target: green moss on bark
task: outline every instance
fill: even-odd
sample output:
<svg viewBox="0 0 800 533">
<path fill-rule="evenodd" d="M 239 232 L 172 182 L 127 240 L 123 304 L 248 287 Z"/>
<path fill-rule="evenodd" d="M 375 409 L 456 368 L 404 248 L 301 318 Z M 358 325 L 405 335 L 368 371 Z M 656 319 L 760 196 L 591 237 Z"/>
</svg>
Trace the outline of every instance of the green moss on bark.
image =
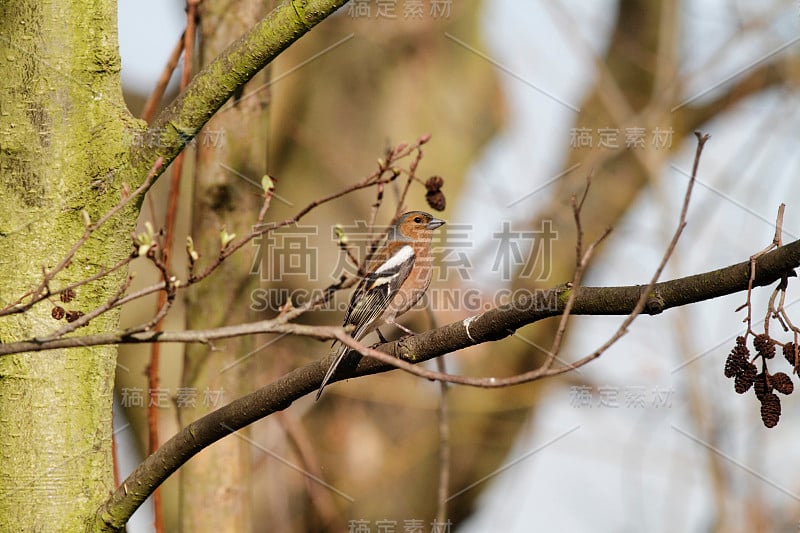
<svg viewBox="0 0 800 533">
<path fill-rule="evenodd" d="M 122 101 L 116 28 L 116 1 L 76 2 L 48 5 L 32 1 L 4 2 L 0 10 L 0 70 L 0 217 L 0 307 L 4 307 L 35 287 L 42 280 L 42 270 L 55 267 L 85 230 L 80 211 L 85 209 L 94 221 L 119 201 L 121 183 L 137 180 L 128 161 L 130 149 L 125 132 L 142 127 L 130 117 Z M 113 487 L 111 455 L 111 410 L 116 348 L 96 347 L 0 357 L 0 495 L 0 530 L 81 531 Z M 129 234 L 136 221 L 136 209 L 130 207 L 95 234 L 51 284 L 54 289 L 85 278 L 122 259 L 129 252 Z M 64 325 L 51 317 L 51 304 L 44 302 L 26 313 L 0 318 L 0 341 L 16 340 L 45 335 Z M 122 272 L 78 289 L 76 299 L 64 307 L 86 313 L 104 302 L 124 280 Z M 118 313 L 110 312 L 92 322 L 81 333 L 105 331 L 117 327 Z"/>
</svg>

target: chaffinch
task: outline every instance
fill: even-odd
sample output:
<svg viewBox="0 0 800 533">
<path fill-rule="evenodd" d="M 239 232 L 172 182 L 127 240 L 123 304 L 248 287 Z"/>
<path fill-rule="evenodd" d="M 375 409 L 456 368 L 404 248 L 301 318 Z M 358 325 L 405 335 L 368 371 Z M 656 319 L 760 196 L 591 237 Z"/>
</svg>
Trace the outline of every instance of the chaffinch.
<svg viewBox="0 0 800 533">
<path fill-rule="evenodd" d="M 361 280 L 351 298 L 343 326 L 353 325 L 352 337 L 358 341 L 383 324 L 395 325 L 409 333 L 413 332 L 394 321 L 415 305 L 427 291 L 432 277 L 433 263 L 431 244 L 433 230 L 446 223 L 423 211 L 411 211 L 400 216 L 395 224 L 389 229 L 386 242 L 367 263 L 367 273 Z M 316 397 L 317 400 L 350 348 L 334 340 L 333 347 L 336 357 L 324 377 Z"/>
</svg>

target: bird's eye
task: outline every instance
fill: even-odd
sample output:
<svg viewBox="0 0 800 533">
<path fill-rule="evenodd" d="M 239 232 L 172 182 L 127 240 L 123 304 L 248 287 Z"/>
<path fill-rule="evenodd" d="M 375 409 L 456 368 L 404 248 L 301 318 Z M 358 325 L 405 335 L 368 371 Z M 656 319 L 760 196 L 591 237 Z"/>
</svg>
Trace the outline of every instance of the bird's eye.
<svg viewBox="0 0 800 533">
<path fill-rule="evenodd" d="M 421 217 L 415 217 L 414 220 L 415 223 L 421 223 L 422 221 Z"/>
</svg>

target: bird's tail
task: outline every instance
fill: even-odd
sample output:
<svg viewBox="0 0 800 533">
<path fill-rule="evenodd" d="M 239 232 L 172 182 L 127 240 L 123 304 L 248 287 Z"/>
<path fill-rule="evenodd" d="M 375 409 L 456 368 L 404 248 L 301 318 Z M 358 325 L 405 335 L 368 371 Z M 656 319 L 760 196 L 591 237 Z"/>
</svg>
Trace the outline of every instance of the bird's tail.
<svg viewBox="0 0 800 533">
<path fill-rule="evenodd" d="M 327 385 L 349 349 L 348 346 L 337 341 L 336 340 L 333 344 L 332 352 L 336 354 L 336 357 L 328 369 L 322 381 L 314 401 L 318 401 L 326 385 Z"/>
</svg>

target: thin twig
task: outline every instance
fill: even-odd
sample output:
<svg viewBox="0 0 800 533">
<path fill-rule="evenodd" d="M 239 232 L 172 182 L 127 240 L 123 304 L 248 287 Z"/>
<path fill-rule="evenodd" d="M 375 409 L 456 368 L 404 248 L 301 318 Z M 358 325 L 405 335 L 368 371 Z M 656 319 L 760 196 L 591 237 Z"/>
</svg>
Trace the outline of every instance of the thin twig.
<svg viewBox="0 0 800 533">
<path fill-rule="evenodd" d="M 185 31 L 178 40 L 153 91 L 148 98 L 143 110 L 141 118 L 149 124 L 158 106 L 162 99 L 174 71 L 179 61 L 185 46 L 184 40 L 185 36 Z"/>
<path fill-rule="evenodd" d="M 188 280 L 190 284 L 196 283 L 209 275 L 228 257 L 251 241 L 256 237 L 283 227 L 296 223 L 304 216 L 317 207 L 324 204 L 342 197 L 355 191 L 376 185 L 393 181 L 400 174 L 393 174 L 387 178 L 381 178 L 383 171 L 377 171 L 364 180 L 321 199 L 312 201 L 292 217 L 279 222 L 269 223 L 258 226 L 237 241 L 230 243 L 206 269 L 199 274 L 193 276 Z"/>
<path fill-rule="evenodd" d="M 57 274 L 69 265 L 77 252 L 99 228 L 128 204 L 134 198 L 146 190 L 163 164 L 163 158 L 159 157 L 154 164 L 143 183 L 129 195 L 123 197 L 121 201 L 94 223 L 88 224 L 83 234 L 72 247 L 61 261 L 52 269 L 43 273 L 43 280 L 37 288 L 19 299 L 14 303 L 0 310 L 0 316 L 24 312 L 51 294 L 49 284 Z M 19 304 L 26 296 L 31 296 L 30 302 L 23 304 Z"/>
<path fill-rule="evenodd" d="M 576 226 L 576 267 L 571 285 L 571 291 L 563 312 L 551 347 L 541 369 L 546 370 L 551 368 L 560 350 L 571 312 L 581 284 L 584 272 L 595 249 L 611 232 L 611 228 L 607 228 L 589 247 L 584 253 L 583 250 L 583 230 L 580 217 L 582 208 L 591 184 L 591 173 L 586 179 L 586 183 L 579 203 L 574 195 L 572 199 L 573 214 Z"/>
<path fill-rule="evenodd" d="M 450 438 L 450 419 L 448 403 L 449 384 L 445 381 L 439 381 L 439 388 L 440 395 L 438 408 L 439 454 L 439 466 L 436 522 L 443 525 L 447 520 L 447 504 L 449 492 L 451 461 Z M 430 329 L 438 328 L 438 322 L 431 306 L 430 298 L 426 298 L 426 310 L 429 320 Z M 436 361 L 437 371 L 442 374 L 446 374 L 446 365 L 443 357 L 438 357 Z"/>
<path fill-rule="evenodd" d="M 78 329 L 87 325 L 91 320 L 113 308 L 116 302 L 129 287 L 133 277 L 128 276 L 123 284 L 117 290 L 115 294 L 104 303 L 90 312 L 82 315 L 78 318 L 55 331 L 53 333 L 35 338 L 36 342 L 42 343 L 46 343 L 62 337 Z"/>
<path fill-rule="evenodd" d="M 176 158 L 173 164 L 166 213 L 163 244 L 160 259 L 154 256 L 159 251 L 154 249 L 151 259 L 159 270 L 164 281 L 165 290 L 159 292 L 156 308 L 156 314 L 146 323 L 141 326 L 142 330 L 154 329 L 159 332 L 162 328 L 163 321 L 170 309 L 175 297 L 174 279 L 169 275 L 177 215 L 183 164 L 186 152 L 182 151 Z M 197 0 L 186 0 L 186 28 L 182 36 L 183 62 L 179 90 L 184 91 L 190 82 L 196 29 Z M 154 402 L 149 402 L 147 410 L 148 440 L 149 453 L 153 453 L 159 446 L 159 406 Z M 148 390 L 158 390 L 160 386 L 160 343 L 153 343 L 151 347 L 150 362 L 147 368 Z M 157 489 L 153 494 L 155 531 L 159 533 L 164 531 L 161 491 Z M 156 87 L 163 92 L 172 74 L 165 71 L 160 82 L 166 81 L 162 87 Z M 176 65 L 181 52 L 172 52 Z M 175 65 L 168 64 L 167 68 L 174 71 Z"/>
<path fill-rule="evenodd" d="M 162 272 L 163 281 L 127 295 L 119 292 L 103 306 L 85 315 L 67 329 L 58 330 L 65 334 L 85 324 L 90 320 L 111 309 L 119 307 L 153 293 L 160 292 L 158 310 L 154 318 L 125 332 L 127 334 L 150 330 L 168 311 L 175 296 L 174 291 L 186 288 L 201 281 L 215 270 L 227 257 L 259 235 L 298 222 L 316 207 L 358 190 L 373 186 L 381 186 L 396 179 L 401 174 L 393 165 L 398 159 L 407 157 L 423 142 L 428 141 L 424 138 L 412 145 L 402 145 L 391 152 L 391 156 L 374 172 L 361 181 L 338 192 L 308 204 L 291 218 L 277 223 L 261 225 L 239 241 L 230 244 L 220 252 L 219 257 L 198 276 L 191 273 L 187 281 L 180 281 Z M 153 167 L 146 180 L 131 194 L 125 195 L 120 203 L 89 227 L 83 236 L 59 265 L 49 272 L 43 270 L 43 281 L 39 288 L 24 295 L 15 303 L 0 311 L 0 316 L 24 312 L 40 301 L 98 279 L 127 265 L 136 256 L 133 254 L 112 267 L 85 279 L 55 291 L 50 290 L 49 283 L 56 273 L 67 265 L 77 250 L 91 235 L 98 228 L 132 199 L 146 190 L 164 161 L 160 158 Z M 325 302 L 338 290 L 352 286 L 358 279 L 345 277 L 325 289 L 321 297 L 281 317 L 284 323 Z M 263 216 L 268 208 L 273 191 L 271 187 L 265 194 L 265 198 L 259 218 L 259 223 L 263 222 Z M 34 342 L 52 342 L 52 334 L 34 340 Z M 17 303 L 28 297 L 32 298 L 22 306 Z M 167 242 L 173 239 L 167 238 L 162 249 L 166 250 Z M 175 166 L 180 167 L 180 157 Z M 169 258 L 169 252 L 164 252 L 165 257 Z M 172 169 L 179 175 L 177 168 Z"/>
<path fill-rule="evenodd" d="M 164 282 L 164 290 L 159 293 L 159 299 L 156 314 L 144 323 L 127 330 L 127 333 L 132 333 L 151 330 L 160 331 L 163 319 L 165 318 L 174 302 L 176 295 L 178 284 L 175 277 L 170 275 L 164 262 L 157 260 L 151 256 L 152 261 L 159 270 Z"/>
<path fill-rule="evenodd" d="M 472 378 L 431 371 L 423 369 L 379 351 L 361 345 L 348 335 L 338 332 L 338 340 L 359 352 L 426 379 L 439 380 L 466 385 L 488 388 L 506 387 L 561 374 L 583 366 L 600 356 L 618 340 L 627 333 L 627 328 L 645 308 L 653 290 L 686 225 L 686 218 L 691 197 L 703 148 L 710 136 L 699 132 L 695 132 L 698 142 L 692 173 L 684 198 L 677 227 L 659 265 L 647 286 L 640 292 L 640 296 L 633 310 L 609 339 L 595 351 L 573 363 L 555 368 L 543 366 L 532 371 L 505 378 Z M 567 305 L 571 307 L 578 295 L 574 290 Z M 569 315 L 565 310 L 562 314 L 562 321 L 566 320 Z M 595 241 L 587 252 L 588 254 L 599 241 Z M 548 357 L 555 357 L 552 350 Z"/>
<path fill-rule="evenodd" d="M 384 354 L 390 353 L 402 357 L 411 356 L 415 362 L 426 360 L 470 346 L 502 338 L 519 327 L 561 314 L 563 310 L 559 298 L 563 293 L 562 287 L 521 294 L 510 303 L 487 311 L 477 316 L 381 346 Z M 274 319 L 205 330 L 125 333 L 125 331 L 59 338 L 44 344 L 31 340 L 0 344 L 0 355 L 66 348 L 116 344 L 134 344 L 154 342 L 207 343 L 219 339 L 262 333 L 276 333 L 302 335 L 323 340 L 339 338 L 334 331 L 344 336 L 344 343 L 354 347 L 342 328 L 334 328 L 286 323 L 280 315 Z M 747 290 L 748 261 L 713 271 L 661 282 L 652 289 L 664 298 L 658 307 L 648 311 L 652 315 L 674 307 L 683 306 Z M 583 287 L 576 299 L 572 314 L 585 315 L 628 315 L 640 298 L 642 286 L 622 286 L 618 287 Z M 770 285 L 784 276 L 787 270 L 800 266 L 800 241 L 795 241 L 763 257 L 756 284 L 760 286 Z M 358 375 L 387 370 L 378 364 L 365 364 Z M 313 363 L 321 365 L 320 380 L 330 362 L 323 360 Z M 396 357 L 387 356 L 388 364 L 398 366 L 402 361 Z M 486 386 L 483 382 L 457 381 L 464 384 Z M 309 391 L 316 391 L 320 383 L 310 385 Z M 333 376 L 335 381 L 351 376 Z"/>
<path fill-rule="evenodd" d="M 785 204 L 781 203 L 778 210 L 775 227 L 775 231 L 772 242 L 765 248 L 750 257 L 750 274 L 746 300 L 747 301 L 735 310 L 737 312 L 745 307 L 748 310 L 744 321 L 747 325 L 747 329 L 745 333 L 745 338 L 751 334 L 756 335 L 752 328 L 752 295 L 753 281 L 756 276 L 756 264 L 759 258 L 776 248 L 782 246 L 782 230 Z M 764 327 L 768 328 L 768 322 L 767 320 Z"/>
<path fill-rule="evenodd" d="M 627 329 L 645 308 L 653 290 L 675 247 L 686 225 L 686 220 L 690 201 L 696 178 L 700 160 L 703 149 L 710 136 L 696 130 L 697 146 L 690 179 L 685 193 L 677 227 L 659 265 L 646 288 L 642 291 L 641 295 L 634 309 L 623 322 L 609 340 L 592 353 L 573 363 L 557 369 L 546 372 L 547 376 L 560 374 L 584 365 L 600 356 L 618 340 L 627 333 Z"/>
<path fill-rule="evenodd" d="M 57 290 L 51 290 L 48 296 L 44 297 L 39 301 L 57 296 L 66 293 L 73 292 L 77 289 L 94 281 L 96 281 L 117 271 L 124 267 L 128 266 L 135 257 L 130 255 L 109 268 L 103 268 L 93 275 L 68 285 L 64 286 Z"/>
</svg>

